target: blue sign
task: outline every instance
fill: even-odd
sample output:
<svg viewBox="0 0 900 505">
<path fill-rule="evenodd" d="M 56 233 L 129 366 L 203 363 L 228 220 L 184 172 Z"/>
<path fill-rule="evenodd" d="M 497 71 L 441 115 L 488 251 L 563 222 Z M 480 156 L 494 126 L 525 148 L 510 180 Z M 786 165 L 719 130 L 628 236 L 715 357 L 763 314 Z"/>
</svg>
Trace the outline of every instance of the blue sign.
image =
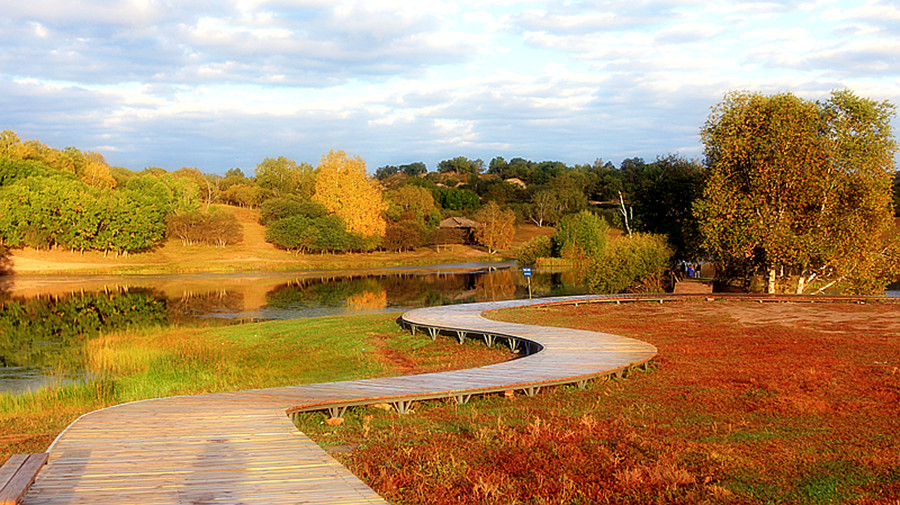
<svg viewBox="0 0 900 505">
<path fill-rule="evenodd" d="M 532 275 L 532 269 L 529 267 L 523 267 L 523 273 L 524 277 L 531 277 Z"/>
</svg>

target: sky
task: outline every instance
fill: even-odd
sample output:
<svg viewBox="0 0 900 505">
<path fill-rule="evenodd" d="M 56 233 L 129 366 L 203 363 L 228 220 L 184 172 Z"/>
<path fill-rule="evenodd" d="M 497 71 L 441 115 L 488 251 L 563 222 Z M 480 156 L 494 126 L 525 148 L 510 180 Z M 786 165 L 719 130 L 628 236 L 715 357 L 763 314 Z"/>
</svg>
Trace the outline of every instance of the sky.
<svg viewBox="0 0 900 505">
<path fill-rule="evenodd" d="M 488 162 L 496 156 L 581 163 L 639 157 L 649 161 L 671 153 L 700 160 L 702 148 L 698 134 L 710 111 L 729 91 L 790 92 L 807 99 L 827 99 L 831 91 L 846 88 L 864 97 L 900 104 L 900 5 L 892 0 L 852 1 L 676 1 L 348 0 L 183 0 L 0 0 L 0 127 L 57 148 L 71 146 L 103 154 L 110 164 L 136 170 L 151 166 L 174 170 L 188 166 L 219 175 L 236 166 L 249 175 L 264 158 L 282 156 L 315 165 L 326 151 L 337 148 L 364 158 L 371 173 L 379 166 L 423 162 L 433 171 L 439 161 L 461 155 Z"/>
</svg>

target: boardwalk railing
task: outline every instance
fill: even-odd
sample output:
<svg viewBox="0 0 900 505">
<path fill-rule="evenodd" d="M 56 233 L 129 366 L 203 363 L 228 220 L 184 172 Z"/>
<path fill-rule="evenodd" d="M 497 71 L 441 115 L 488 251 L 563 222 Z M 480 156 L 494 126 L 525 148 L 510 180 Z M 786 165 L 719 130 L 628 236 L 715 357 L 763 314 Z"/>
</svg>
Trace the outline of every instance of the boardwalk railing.
<svg viewBox="0 0 900 505">
<path fill-rule="evenodd" d="M 461 341 L 475 335 L 489 345 L 504 344 L 524 355 L 518 359 L 473 369 L 408 376 L 326 383 L 139 401 L 85 414 L 64 431 L 51 446 L 49 462 L 23 500 L 23 504 L 99 504 L 250 503 L 279 504 L 309 503 L 332 504 L 385 503 L 380 497 L 298 430 L 285 414 L 321 410 L 337 416 L 350 406 L 391 402 L 399 413 L 406 412 L 413 401 L 450 397 L 463 404 L 473 395 L 516 389 L 533 396 L 542 387 L 570 383 L 582 385 L 594 378 L 618 373 L 651 360 L 658 351 L 650 344 L 606 333 L 498 322 L 484 318 L 482 312 L 534 304 L 563 303 L 622 302 L 625 298 L 588 296 L 533 300 L 520 300 L 427 308 L 404 313 L 401 323 L 434 338 L 440 333 L 453 335 Z"/>
</svg>

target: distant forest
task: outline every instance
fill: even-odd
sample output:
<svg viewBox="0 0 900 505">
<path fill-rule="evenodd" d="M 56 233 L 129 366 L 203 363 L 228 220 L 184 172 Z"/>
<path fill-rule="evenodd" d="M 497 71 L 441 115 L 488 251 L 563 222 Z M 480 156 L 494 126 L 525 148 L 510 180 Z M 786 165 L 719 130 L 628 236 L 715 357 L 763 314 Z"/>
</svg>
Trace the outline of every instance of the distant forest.
<svg viewBox="0 0 900 505">
<path fill-rule="evenodd" d="M 590 164 L 569 166 L 561 162 L 495 157 L 488 164 L 462 156 L 442 161 L 430 172 L 423 162 L 377 168 L 373 177 L 367 174 L 364 161 L 338 151 L 325 154 L 317 166 L 280 157 L 263 159 L 250 177 L 239 168 L 229 169 L 224 176 L 186 167 L 171 172 L 152 166 L 139 171 L 109 165 L 101 154 L 70 147 L 56 150 L 36 140 L 21 141 L 13 130 L 0 132 L 0 240 L 5 247 L 60 248 L 75 251 L 95 250 L 118 255 L 149 250 L 174 237 L 186 244 L 204 243 L 223 247 L 241 240 L 241 230 L 233 215 L 215 203 L 259 209 L 261 222 L 267 226 L 267 239 L 280 247 L 298 252 L 332 252 L 411 249 L 428 244 L 465 241 L 458 231 L 438 228 L 441 220 L 451 216 L 475 218 L 490 202 L 515 216 L 516 222 L 554 227 L 565 216 L 587 210 L 603 217 L 613 226 L 666 235 L 678 256 L 691 257 L 694 229 L 691 204 L 702 193 L 706 170 L 699 162 L 668 154 L 648 163 L 639 158 L 625 159 L 619 166 L 598 159 Z M 900 209 L 898 197 L 899 178 L 895 184 L 895 208 Z"/>
</svg>

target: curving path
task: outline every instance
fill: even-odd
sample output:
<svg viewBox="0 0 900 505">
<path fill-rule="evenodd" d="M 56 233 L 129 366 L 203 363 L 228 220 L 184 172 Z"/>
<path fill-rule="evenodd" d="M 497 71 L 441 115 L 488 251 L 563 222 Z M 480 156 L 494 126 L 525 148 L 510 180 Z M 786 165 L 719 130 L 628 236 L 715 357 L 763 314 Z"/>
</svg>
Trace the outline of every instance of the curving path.
<svg viewBox="0 0 900 505">
<path fill-rule="evenodd" d="M 338 416 L 349 406 L 389 402 L 400 412 L 405 412 L 413 401 L 436 398 L 453 398 L 463 403 L 472 395 L 515 389 L 534 395 L 541 387 L 567 383 L 583 384 L 589 379 L 623 372 L 627 367 L 644 364 L 656 355 L 656 348 L 649 344 L 610 334 L 491 321 L 481 316 L 485 311 L 536 304 L 563 303 L 620 302 L 626 298 L 585 296 L 534 300 L 519 300 L 428 308 L 411 311 L 401 317 L 402 324 L 435 338 L 439 332 L 462 339 L 476 335 L 490 345 L 506 345 L 519 350 L 525 357 L 480 368 L 448 372 L 158 399 L 125 404 L 85 414 L 65 430 L 51 446 L 49 462 L 23 499 L 24 504 L 214 504 L 357 504 L 386 502 L 294 427 L 288 415 L 304 411 L 322 410 Z"/>
</svg>

